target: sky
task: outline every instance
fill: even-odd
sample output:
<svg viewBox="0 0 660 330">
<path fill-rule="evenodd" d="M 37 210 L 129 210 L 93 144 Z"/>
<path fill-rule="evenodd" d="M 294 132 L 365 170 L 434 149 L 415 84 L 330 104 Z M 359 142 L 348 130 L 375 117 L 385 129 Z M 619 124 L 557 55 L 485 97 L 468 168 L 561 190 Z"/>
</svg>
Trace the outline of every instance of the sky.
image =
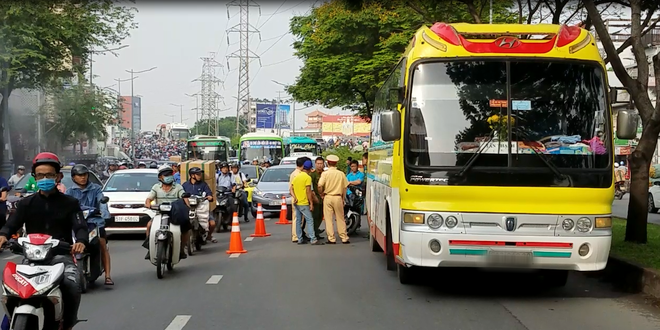
<svg viewBox="0 0 660 330">
<path fill-rule="evenodd" d="M 228 20 L 227 2 L 180 3 L 138 2 L 135 6 L 138 10 L 135 19 L 139 26 L 121 43 L 128 46 L 115 52 L 117 56 L 109 53 L 93 55 L 93 81 L 96 85 L 117 91 L 119 87 L 115 79 L 129 80 L 130 75 L 126 70 L 142 71 L 155 67 L 152 71 L 140 74 L 133 82 L 134 95 L 142 96 L 142 130 L 154 130 L 157 124 L 180 121 L 180 107 L 171 104 L 183 105 L 183 121 L 192 127 L 196 119 L 194 98 L 185 95 L 200 93 L 202 83 L 193 81 L 201 76 L 203 63 L 200 57 L 207 57 L 214 53 L 216 61 L 224 67 L 217 69 L 216 77 L 225 81 L 216 90 L 224 99 L 225 105 L 220 102 L 219 109 L 229 109 L 221 113 L 221 117 L 235 116 L 238 79 L 238 59 L 230 59 L 228 64 L 226 56 L 238 50 L 239 33 L 229 33 L 229 45 L 226 31 L 239 23 L 238 7 L 230 7 Z M 289 21 L 294 16 L 308 14 L 315 2 L 307 0 L 279 1 L 255 2 L 261 6 L 249 8 L 250 23 L 261 32 L 250 36 L 250 50 L 260 56 L 261 62 L 253 60 L 250 66 L 250 95 L 256 98 L 276 99 L 280 90 L 282 98 L 288 98 L 282 87 L 272 80 L 285 84 L 293 84 L 303 63 L 293 55 L 294 36 L 289 33 Z M 318 109 L 331 114 L 349 113 L 338 109 L 327 110 L 317 105 L 296 112 L 296 127 L 305 126 L 305 113 Z M 131 81 L 121 82 L 120 91 L 125 96 L 130 96 Z M 296 104 L 297 109 L 305 108 L 304 104 Z M 111 50 L 121 45 L 107 47 Z"/>
</svg>

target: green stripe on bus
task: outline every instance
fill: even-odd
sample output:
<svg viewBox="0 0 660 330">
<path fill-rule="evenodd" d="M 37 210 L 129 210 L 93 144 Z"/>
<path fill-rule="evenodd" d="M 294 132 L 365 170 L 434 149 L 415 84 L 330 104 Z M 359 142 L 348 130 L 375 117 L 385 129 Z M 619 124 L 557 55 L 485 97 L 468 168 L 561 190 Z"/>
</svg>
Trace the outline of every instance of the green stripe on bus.
<svg viewBox="0 0 660 330">
<path fill-rule="evenodd" d="M 534 251 L 533 254 L 534 257 L 539 257 L 560 258 L 570 258 L 572 254 L 571 252 L 558 252 L 538 251 Z"/>
<path fill-rule="evenodd" d="M 468 249 L 450 249 L 450 254 L 455 255 L 487 255 L 488 251 L 488 250 Z"/>
</svg>

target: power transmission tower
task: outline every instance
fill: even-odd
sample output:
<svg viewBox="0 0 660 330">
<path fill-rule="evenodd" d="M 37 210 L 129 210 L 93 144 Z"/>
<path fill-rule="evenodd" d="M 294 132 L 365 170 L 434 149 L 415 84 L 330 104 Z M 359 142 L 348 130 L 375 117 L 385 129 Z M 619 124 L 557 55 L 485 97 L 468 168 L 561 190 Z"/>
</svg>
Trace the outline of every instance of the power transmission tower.
<svg viewBox="0 0 660 330">
<path fill-rule="evenodd" d="M 206 122 L 208 128 L 206 134 L 210 135 L 212 134 L 218 136 L 218 122 L 219 118 L 218 103 L 222 98 L 216 91 L 216 87 L 222 82 L 216 75 L 216 68 L 222 68 L 222 65 L 215 61 L 215 53 L 211 53 L 209 57 L 202 57 L 203 64 L 201 77 L 193 81 L 201 81 L 201 86 L 200 97 L 201 101 L 199 107 L 199 120 L 202 122 Z"/>
<path fill-rule="evenodd" d="M 258 29 L 251 25 L 249 19 L 249 7 L 257 7 L 260 15 L 261 14 L 259 5 L 250 0 L 234 0 L 227 4 L 227 10 L 228 20 L 230 17 L 230 7 L 239 7 L 240 20 L 238 24 L 227 30 L 227 42 L 229 45 L 229 33 L 238 33 L 240 38 L 239 45 L 239 49 L 235 51 L 227 56 L 227 66 L 229 69 L 229 58 L 239 58 L 238 99 L 238 107 L 236 117 L 236 133 L 238 136 L 240 129 L 240 118 L 244 115 L 248 123 L 251 114 L 250 99 L 249 66 L 251 59 L 258 59 L 261 66 L 260 57 L 249 49 L 249 37 L 251 33 L 258 33 L 261 39 Z"/>
</svg>

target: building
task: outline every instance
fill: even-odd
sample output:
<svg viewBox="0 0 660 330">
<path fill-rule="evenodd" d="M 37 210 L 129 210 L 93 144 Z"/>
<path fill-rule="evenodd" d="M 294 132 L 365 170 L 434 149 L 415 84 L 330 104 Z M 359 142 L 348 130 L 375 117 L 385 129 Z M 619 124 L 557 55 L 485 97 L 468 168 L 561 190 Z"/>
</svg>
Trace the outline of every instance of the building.
<svg viewBox="0 0 660 330">
<path fill-rule="evenodd" d="M 368 138 L 371 130 L 371 123 L 359 116 L 347 115 L 324 115 L 322 121 L 322 135 L 324 139 L 335 138 Z"/>
<path fill-rule="evenodd" d="M 307 125 L 304 129 L 314 129 L 318 130 L 322 129 L 323 121 L 323 117 L 329 115 L 325 113 L 318 110 L 313 111 L 306 114 L 306 120 Z"/>
<path fill-rule="evenodd" d="M 120 102 L 121 106 L 121 120 L 122 118 L 121 127 L 128 130 L 132 129 L 131 128 L 131 123 L 133 123 L 133 130 L 138 133 L 141 129 L 141 97 L 135 96 L 132 99 L 131 96 L 121 96 Z"/>
</svg>

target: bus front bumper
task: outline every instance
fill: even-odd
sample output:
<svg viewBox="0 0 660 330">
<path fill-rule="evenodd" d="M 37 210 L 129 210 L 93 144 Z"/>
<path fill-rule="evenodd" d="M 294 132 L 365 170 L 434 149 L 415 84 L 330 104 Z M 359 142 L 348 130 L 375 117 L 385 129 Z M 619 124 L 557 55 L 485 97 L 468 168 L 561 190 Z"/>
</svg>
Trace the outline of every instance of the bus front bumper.
<svg viewBox="0 0 660 330">
<path fill-rule="evenodd" d="M 399 251 L 395 251 L 395 257 L 398 263 L 408 266 L 437 267 L 465 267 L 550 269 L 584 271 L 596 271 L 604 269 L 607 263 L 611 242 L 611 236 L 577 236 L 573 237 L 535 236 L 526 236 L 506 237 L 495 235 L 448 235 L 435 232 L 414 232 L 401 230 L 400 235 Z"/>
</svg>

